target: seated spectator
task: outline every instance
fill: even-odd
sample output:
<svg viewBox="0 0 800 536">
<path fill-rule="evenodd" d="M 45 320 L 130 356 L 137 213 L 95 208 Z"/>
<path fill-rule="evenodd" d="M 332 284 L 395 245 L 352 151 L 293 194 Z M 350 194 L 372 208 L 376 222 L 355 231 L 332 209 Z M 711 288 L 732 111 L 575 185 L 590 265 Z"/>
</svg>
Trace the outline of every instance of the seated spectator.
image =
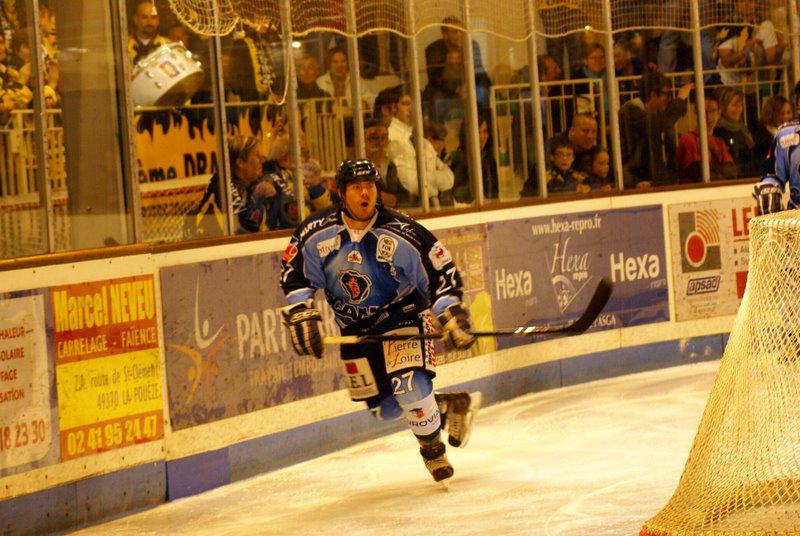
<svg viewBox="0 0 800 536">
<path fill-rule="evenodd" d="M 32 101 L 33 96 L 30 88 L 19 82 L 20 76 L 19 72 L 10 65 L 10 61 L 7 44 L 4 34 L 0 33 L 0 112 L 7 112 L 13 109 L 20 109 L 27 108 Z M 5 116 L 1 120 L 5 122 Z"/>
<path fill-rule="evenodd" d="M 239 234 L 267 229 L 266 221 L 270 199 L 276 196 L 277 192 L 273 183 L 262 178 L 262 167 L 264 159 L 257 139 L 249 136 L 233 136 L 227 141 L 231 164 L 230 198 L 232 203 L 231 211 L 237 225 L 234 233 Z M 224 214 L 222 210 L 223 204 L 218 196 L 222 195 L 218 173 L 214 173 L 199 204 L 190 215 L 187 230 L 188 237 L 205 237 L 220 236 L 224 234 Z"/>
<path fill-rule="evenodd" d="M 594 43 L 585 47 L 585 54 L 581 66 L 572 71 L 571 79 L 599 79 L 606 89 L 605 80 L 605 51 L 602 45 L 598 43 Z M 594 99 L 598 96 L 596 87 L 592 96 L 589 84 L 578 84 L 574 86 L 574 93 L 577 98 L 577 108 L 579 112 L 595 112 L 598 108 Z M 608 110 L 608 92 L 604 91 L 605 109 Z"/>
<path fill-rule="evenodd" d="M 445 145 L 447 134 L 447 129 L 443 124 L 429 120 L 425 120 L 423 124 L 423 134 L 425 139 L 431 144 L 438 159 L 448 164 L 447 155 L 445 151 Z M 453 192 L 452 188 L 439 192 L 438 197 L 440 206 L 454 206 Z"/>
<path fill-rule="evenodd" d="M 592 151 L 592 160 L 587 179 L 584 183 L 584 186 L 588 185 L 590 190 L 610 191 L 614 189 L 614 185 L 611 180 L 610 167 L 610 155 L 607 149 L 597 145 Z"/>
<path fill-rule="evenodd" d="M 389 145 L 388 152 L 390 160 L 394 162 L 397 167 L 399 180 L 404 189 L 411 195 L 410 203 L 417 205 L 419 197 L 419 178 L 417 170 L 417 156 L 414 143 L 412 139 L 413 127 L 413 105 L 410 90 L 402 86 L 400 89 L 389 94 L 391 100 L 388 112 L 392 114 L 388 129 L 389 139 Z M 432 144 L 427 140 L 423 139 L 424 155 L 428 195 L 431 206 L 435 207 L 439 205 L 438 193 L 452 189 L 454 180 L 453 173 L 447 165 L 438 157 Z"/>
<path fill-rule="evenodd" d="M 674 157 L 674 125 L 688 110 L 687 100 L 694 83 L 689 83 L 678 89 L 678 98 L 673 100 L 671 82 L 662 73 L 647 72 L 640 81 L 639 97 L 625 103 L 619 110 L 620 138 L 623 163 L 623 173 L 625 184 L 629 186 L 648 187 L 654 184 L 660 185 L 673 183 Z"/>
<path fill-rule="evenodd" d="M 755 160 L 759 169 L 767 157 L 768 153 L 772 147 L 773 141 L 776 134 L 782 124 L 795 118 L 791 103 L 784 97 L 780 95 L 775 95 L 764 100 L 757 130 L 753 134 L 754 147 L 753 150 Z"/>
<path fill-rule="evenodd" d="M 613 50 L 615 69 L 615 73 L 617 77 L 627 77 L 640 76 L 643 71 L 643 67 L 641 59 L 633 55 L 630 44 L 624 40 L 619 40 L 614 43 Z M 618 84 L 620 93 L 620 100 L 623 102 L 627 101 L 632 93 L 636 91 L 638 85 L 636 80 L 628 79 L 626 80 L 618 80 Z"/>
<path fill-rule="evenodd" d="M 318 85 L 317 80 L 319 76 L 319 65 L 317 60 L 314 56 L 308 55 L 301 57 L 297 63 L 297 99 L 306 99 L 330 98 L 331 94 L 324 90 Z M 345 88 L 346 92 L 350 88 Z"/>
<path fill-rule="evenodd" d="M 753 150 L 755 145 L 752 135 L 743 121 L 744 105 L 744 94 L 739 90 L 731 87 L 723 86 L 718 88 L 716 92 L 721 116 L 713 133 L 722 139 L 738 168 L 737 177 L 754 176 L 758 169 L 753 161 Z"/>
<path fill-rule="evenodd" d="M 548 156 L 551 164 L 551 166 L 547 173 L 547 185 L 548 195 L 561 194 L 578 192 L 583 193 L 587 192 L 589 188 L 588 184 L 584 184 L 587 178 L 585 174 L 572 168 L 574 160 L 574 152 L 572 146 L 567 142 L 561 141 L 553 144 L 550 152 Z"/>
<path fill-rule="evenodd" d="M 285 229 L 293 227 L 299 223 L 293 173 L 290 141 L 288 135 L 280 135 L 273 139 L 270 149 L 269 159 L 263 164 L 264 180 L 271 182 L 275 188 L 277 194 L 269 200 L 267 216 L 267 229 Z M 303 194 L 307 208 L 311 212 L 327 207 L 332 203 L 324 184 L 324 180 L 320 173 L 307 173 L 303 177 L 304 190 Z M 300 168 L 312 169 L 319 168 L 319 164 L 314 165 L 306 156 L 306 163 L 301 162 Z"/>
<path fill-rule="evenodd" d="M 10 58 L 9 65 L 18 72 L 18 82 L 23 85 L 30 86 L 31 66 L 30 62 L 31 56 L 31 50 L 28 41 L 28 34 L 27 29 L 20 29 L 15 32 L 12 39 L 12 53 Z"/>
<path fill-rule="evenodd" d="M 410 193 L 403 188 L 399 180 L 396 165 L 388 159 L 388 147 L 389 141 L 388 130 L 382 119 L 378 117 L 371 117 L 366 119 L 364 124 L 365 134 L 365 146 L 366 158 L 370 160 L 380 172 L 381 176 L 379 187 L 382 203 L 392 208 L 410 206 Z"/>
<path fill-rule="evenodd" d="M 347 53 L 344 48 L 335 47 L 327 51 L 326 58 L 326 62 L 327 72 L 321 76 L 316 80 L 318 86 L 324 91 L 334 97 L 341 97 L 345 99 L 345 102 L 349 102 L 350 94 L 350 78 L 348 58 Z M 375 99 L 375 95 L 373 95 L 369 89 L 370 85 L 362 78 L 360 81 L 361 95 L 365 108 L 369 109 Z"/>
<path fill-rule="evenodd" d="M 717 99 L 713 94 L 708 94 L 705 99 L 705 118 L 708 135 L 710 174 L 712 180 L 719 180 L 735 176 L 736 166 L 723 140 L 712 134 L 720 117 L 720 111 Z M 698 128 L 686 133 L 680 138 L 676 154 L 676 165 L 680 183 L 702 182 L 701 144 Z"/>
<path fill-rule="evenodd" d="M 598 144 L 598 125 L 597 121 L 592 113 L 584 112 L 574 114 L 570 128 L 567 132 L 559 134 L 547 141 L 546 148 L 548 153 L 552 152 L 554 143 L 561 143 L 566 141 L 572 146 L 575 160 L 573 167 L 586 175 L 591 165 L 591 158 L 592 151 Z"/>
<path fill-rule="evenodd" d="M 479 139 L 482 181 L 483 181 L 483 194 L 485 199 L 494 200 L 498 199 L 499 195 L 496 160 L 494 154 L 494 145 L 491 139 L 490 117 L 484 114 L 479 116 Z M 456 201 L 460 203 L 470 203 L 474 202 L 473 184 L 469 174 L 469 161 L 467 151 L 467 122 L 461 124 L 459 135 L 459 147 L 447 158 L 455 176 L 453 195 Z"/>
</svg>

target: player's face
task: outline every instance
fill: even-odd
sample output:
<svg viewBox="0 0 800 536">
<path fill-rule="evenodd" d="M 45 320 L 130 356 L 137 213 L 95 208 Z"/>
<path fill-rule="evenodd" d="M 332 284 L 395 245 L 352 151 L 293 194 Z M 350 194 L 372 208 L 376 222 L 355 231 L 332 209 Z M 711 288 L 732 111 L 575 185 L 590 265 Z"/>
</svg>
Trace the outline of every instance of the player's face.
<svg viewBox="0 0 800 536">
<path fill-rule="evenodd" d="M 344 204 L 346 208 L 353 217 L 358 220 L 366 220 L 370 218 L 374 215 L 378 194 L 375 182 L 368 180 L 363 181 L 348 183 L 345 190 Z"/>
</svg>

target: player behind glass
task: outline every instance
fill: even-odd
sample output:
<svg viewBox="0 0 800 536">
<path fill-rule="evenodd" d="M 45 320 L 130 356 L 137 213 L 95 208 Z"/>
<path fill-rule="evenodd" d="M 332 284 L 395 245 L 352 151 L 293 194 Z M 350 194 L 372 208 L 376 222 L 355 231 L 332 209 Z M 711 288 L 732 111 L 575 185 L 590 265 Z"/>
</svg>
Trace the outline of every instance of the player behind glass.
<svg viewBox="0 0 800 536">
<path fill-rule="evenodd" d="M 315 213 L 298 226 L 285 251 L 282 264 L 281 285 L 290 305 L 281 311 L 296 353 L 321 358 L 324 352 L 321 315 L 314 302 L 315 290 L 323 289 L 343 335 L 388 334 L 417 334 L 426 332 L 427 311 L 431 309 L 448 349 L 467 349 L 475 343 L 469 312 L 462 302 L 461 279 L 449 251 L 426 229 L 408 217 L 381 204 L 377 184 L 381 174 L 369 160 L 348 160 L 341 164 L 335 179 L 341 205 Z M 469 438 L 472 420 L 481 402 L 481 393 L 433 393 L 435 366 L 431 344 L 418 340 L 399 340 L 380 343 L 342 344 L 340 355 L 351 398 L 355 401 L 364 401 L 377 419 L 388 420 L 404 417 L 420 445 L 420 452 L 426 467 L 437 482 L 451 477 L 453 472 L 439 431 L 447 430 L 450 446 L 464 446 Z"/>
<path fill-rule="evenodd" d="M 755 185 L 754 196 L 758 203 L 759 213 L 763 215 L 782 211 L 782 195 L 788 182 L 790 196 L 787 208 L 792 209 L 800 208 L 800 118 L 783 124 L 779 127 L 763 168 L 761 180 Z M 795 100 L 795 111 L 800 113 L 800 81 L 794 88 Z"/>
</svg>

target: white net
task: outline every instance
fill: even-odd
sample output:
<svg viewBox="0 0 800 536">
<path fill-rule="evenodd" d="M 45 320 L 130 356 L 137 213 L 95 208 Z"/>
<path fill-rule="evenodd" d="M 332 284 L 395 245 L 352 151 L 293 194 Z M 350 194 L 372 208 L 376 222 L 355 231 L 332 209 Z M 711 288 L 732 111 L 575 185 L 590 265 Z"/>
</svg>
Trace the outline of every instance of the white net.
<svg viewBox="0 0 800 536">
<path fill-rule="evenodd" d="M 169 0 L 169 5 L 177 17 L 189 28 L 196 33 L 204 35 L 226 35 L 233 30 L 238 20 L 238 16 L 229 0 Z"/>
<path fill-rule="evenodd" d="M 687 463 L 675 493 L 663 510 L 645 524 L 641 536 L 736 535 L 784 535 L 800 533 L 800 273 L 797 253 L 800 249 L 800 213 L 791 211 L 750 221 L 750 269 L 747 288 Z"/>
<path fill-rule="evenodd" d="M 389 0 L 356 0 L 356 24 L 359 35 L 372 31 L 380 30 L 391 31 L 401 35 L 408 35 L 412 32 L 408 25 L 405 3 Z"/>
</svg>

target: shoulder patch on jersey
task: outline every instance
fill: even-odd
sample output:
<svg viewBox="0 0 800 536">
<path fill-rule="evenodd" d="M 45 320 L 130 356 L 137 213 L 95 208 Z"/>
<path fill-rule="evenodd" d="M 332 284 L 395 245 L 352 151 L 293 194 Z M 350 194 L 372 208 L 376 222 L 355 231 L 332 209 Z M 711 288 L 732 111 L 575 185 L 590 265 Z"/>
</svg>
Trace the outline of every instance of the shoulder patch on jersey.
<svg viewBox="0 0 800 536">
<path fill-rule="evenodd" d="M 800 136 L 797 132 L 793 132 L 793 133 L 785 135 L 780 137 L 778 141 L 780 146 L 785 149 L 792 146 L 800 144 Z"/>
<path fill-rule="evenodd" d="M 337 234 L 335 237 L 328 239 L 320 241 L 316 246 L 320 257 L 324 259 L 327 256 L 334 251 L 338 250 L 341 246 L 341 236 Z"/>
<path fill-rule="evenodd" d="M 294 259 L 298 252 L 298 249 L 294 243 L 289 243 L 286 248 L 284 252 L 283 258 L 282 260 L 287 263 Z"/>
<path fill-rule="evenodd" d="M 369 277 L 355 270 L 345 270 L 339 276 L 338 281 L 342 289 L 348 297 L 351 303 L 356 304 L 362 303 L 370 294 L 372 283 Z"/>
<path fill-rule="evenodd" d="M 398 244 L 397 240 L 387 235 L 383 235 L 379 237 L 377 244 L 376 258 L 378 262 L 391 263 Z"/>
<path fill-rule="evenodd" d="M 440 241 L 436 241 L 429 252 L 428 256 L 436 270 L 440 270 L 447 264 L 453 260 L 449 252 Z"/>
</svg>

